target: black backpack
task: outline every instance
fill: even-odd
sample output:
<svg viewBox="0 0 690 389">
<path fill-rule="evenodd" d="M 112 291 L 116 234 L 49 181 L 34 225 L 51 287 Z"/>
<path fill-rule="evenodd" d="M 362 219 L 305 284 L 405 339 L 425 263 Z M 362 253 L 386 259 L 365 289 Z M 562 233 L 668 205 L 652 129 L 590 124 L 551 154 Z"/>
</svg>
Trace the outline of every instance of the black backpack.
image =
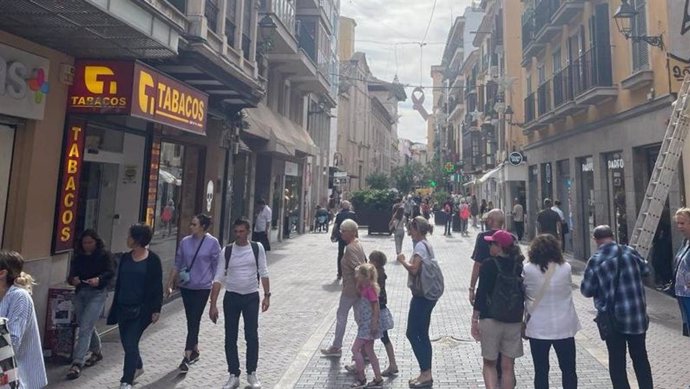
<svg viewBox="0 0 690 389">
<path fill-rule="evenodd" d="M 515 273 L 519 262 L 515 261 L 509 273 L 503 270 L 498 260 L 494 258 L 490 259 L 494 261 L 498 271 L 494 287 L 488 299 L 488 316 L 500 322 L 511 323 L 519 323 L 523 321 L 524 309 L 524 289 L 522 276 Z"/>
<path fill-rule="evenodd" d="M 260 281 L 259 268 L 258 260 L 259 254 L 259 248 L 257 242 L 250 241 L 250 243 L 255 259 L 256 266 L 257 270 L 257 281 Z M 228 267 L 231 256 L 232 250 L 234 243 L 233 244 L 227 245 L 225 251 L 225 276 L 227 276 Z"/>
</svg>

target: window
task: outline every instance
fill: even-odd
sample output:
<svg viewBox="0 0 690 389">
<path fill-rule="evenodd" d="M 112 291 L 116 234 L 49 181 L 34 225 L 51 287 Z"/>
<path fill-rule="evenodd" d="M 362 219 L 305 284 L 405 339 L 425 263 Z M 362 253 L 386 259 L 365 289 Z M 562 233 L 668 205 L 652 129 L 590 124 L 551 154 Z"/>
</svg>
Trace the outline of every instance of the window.
<svg viewBox="0 0 690 389">
<path fill-rule="evenodd" d="M 633 18 L 631 26 L 632 28 L 632 34 L 636 36 L 642 36 L 647 34 L 646 21 L 646 0 L 632 0 L 631 2 L 638 14 Z M 632 56 L 633 72 L 646 69 L 649 69 L 648 50 L 648 46 L 646 42 L 641 41 L 639 42 L 632 42 Z"/>
<path fill-rule="evenodd" d="M 553 65 L 553 74 L 557 74 L 561 69 L 561 51 L 560 46 L 553 51 L 552 59 Z"/>
<path fill-rule="evenodd" d="M 538 74 L 538 82 L 540 86 L 546 79 L 545 73 L 545 69 L 544 64 L 540 64 L 537 66 Z"/>
<path fill-rule="evenodd" d="M 237 0 L 227 0 L 226 11 L 225 36 L 226 35 L 227 44 L 232 47 L 235 47 L 236 44 L 235 39 L 235 34 L 236 28 L 237 18 L 236 14 Z"/>
<path fill-rule="evenodd" d="M 205 0 L 204 15 L 206 17 L 208 25 L 208 29 L 214 32 L 217 32 L 218 14 L 219 9 L 217 0 Z"/>
<path fill-rule="evenodd" d="M 245 0 L 244 5 L 243 19 L 242 26 L 243 33 L 242 34 L 242 47 L 244 59 L 250 60 L 252 42 L 251 41 L 252 14 L 255 10 L 254 9 L 252 0 Z"/>
<path fill-rule="evenodd" d="M 12 160 L 14 139 L 14 128 L 6 126 L 0 124 L 0 247 L 2 247 L 3 234 L 3 230 L 5 219 L 5 215 L 8 192 L 10 173 L 10 169 Z"/>
</svg>

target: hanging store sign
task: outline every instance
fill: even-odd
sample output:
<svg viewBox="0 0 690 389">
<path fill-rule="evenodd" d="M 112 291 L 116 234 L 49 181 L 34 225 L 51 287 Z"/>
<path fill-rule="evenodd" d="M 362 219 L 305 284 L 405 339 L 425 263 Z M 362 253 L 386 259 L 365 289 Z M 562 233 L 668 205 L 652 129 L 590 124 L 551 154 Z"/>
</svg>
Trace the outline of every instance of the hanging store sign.
<svg viewBox="0 0 690 389">
<path fill-rule="evenodd" d="M 690 75 L 690 45 L 688 45 L 688 39 L 690 39 L 690 0 L 679 1 L 681 0 L 667 2 L 668 14 L 668 32 L 664 32 L 664 43 L 666 44 L 670 82 L 671 93 L 678 93 L 681 85 L 685 76 Z"/>
<path fill-rule="evenodd" d="M 285 164 L 285 175 L 288 176 L 299 176 L 299 165 L 296 163 L 288 161 L 286 161 Z"/>
<path fill-rule="evenodd" d="M 84 122 L 80 121 L 71 120 L 68 124 L 67 130 L 65 134 L 65 138 L 62 162 L 62 177 L 59 192 L 57 211 L 57 219 L 55 223 L 55 233 L 53 251 L 55 253 L 67 251 L 73 248 L 76 224 L 77 198 L 79 192 L 80 174 L 82 170 L 85 134 Z"/>
<path fill-rule="evenodd" d="M 114 61 L 78 60 L 75 65 L 75 79 L 70 91 L 68 102 L 68 111 L 72 113 L 93 114 L 120 114 L 129 115 L 198 134 L 204 134 L 207 116 L 208 96 L 202 92 L 192 88 L 179 81 L 173 79 L 142 63 L 131 61 Z"/>
<path fill-rule="evenodd" d="M 50 63 L 48 59 L 30 53 L 4 44 L 0 44 L 0 114 L 4 114 L 17 117 L 39 120 L 44 119 L 45 103 L 45 97 L 49 92 L 49 84 L 48 80 Z"/>
<path fill-rule="evenodd" d="M 524 157 L 522 153 L 520 152 L 511 152 L 509 155 L 508 159 L 510 164 L 514 166 L 518 166 L 519 165 L 524 161 Z"/>
</svg>

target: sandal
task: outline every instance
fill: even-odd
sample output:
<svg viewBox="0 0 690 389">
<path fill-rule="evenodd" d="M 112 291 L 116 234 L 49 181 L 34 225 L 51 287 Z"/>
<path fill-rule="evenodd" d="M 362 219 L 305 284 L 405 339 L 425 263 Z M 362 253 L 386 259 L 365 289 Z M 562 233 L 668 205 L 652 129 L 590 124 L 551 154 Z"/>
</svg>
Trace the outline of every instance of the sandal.
<svg viewBox="0 0 690 389">
<path fill-rule="evenodd" d="M 90 357 L 85 361 L 84 366 L 89 367 L 93 366 L 103 359 L 103 357 L 102 353 L 92 353 Z"/>
<path fill-rule="evenodd" d="M 389 366 L 388 368 L 384 370 L 381 374 L 383 377 L 387 377 L 396 376 L 399 372 L 400 371 L 396 368 L 397 369 L 391 369 Z"/>
<path fill-rule="evenodd" d="M 433 379 L 430 379 L 426 381 L 420 381 L 416 379 L 414 381 L 410 382 L 409 387 L 412 388 L 429 388 L 433 387 Z"/>
<path fill-rule="evenodd" d="M 72 380 L 80 377 L 81 371 L 81 367 L 77 364 L 73 364 L 70 368 L 66 376 L 67 379 Z"/>
<path fill-rule="evenodd" d="M 375 379 L 370 382 L 366 384 L 365 388 L 378 389 L 383 388 L 384 382 L 384 381 L 382 378 L 378 380 Z"/>
</svg>

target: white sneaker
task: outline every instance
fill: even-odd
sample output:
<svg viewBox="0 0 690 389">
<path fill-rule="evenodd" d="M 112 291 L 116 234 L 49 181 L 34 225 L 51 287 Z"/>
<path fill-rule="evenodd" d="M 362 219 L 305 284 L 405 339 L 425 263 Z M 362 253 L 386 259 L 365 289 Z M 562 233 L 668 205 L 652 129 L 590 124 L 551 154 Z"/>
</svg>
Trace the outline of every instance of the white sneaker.
<svg viewBox="0 0 690 389">
<path fill-rule="evenodd" d="M 252 372 L 254 373 L 248 374 L 247 379 L 249 384 L 252 389 L 261 389 L 262 387 L 261 383 L 257 377 L 256 372 Z"/>
<path fill-rule="evenodd" d="M 234 389 L 239 387 L 240 386 L 240 382 L 239 377 L 231 374 L 230 373 L 228 381 L 223 385 L 222 389 Z"/>
<path fill-rule="evenodd" d="M 133 389 L 132 385 L 125 383 L 121 383 L 119 389 Z"/>
</svg>

